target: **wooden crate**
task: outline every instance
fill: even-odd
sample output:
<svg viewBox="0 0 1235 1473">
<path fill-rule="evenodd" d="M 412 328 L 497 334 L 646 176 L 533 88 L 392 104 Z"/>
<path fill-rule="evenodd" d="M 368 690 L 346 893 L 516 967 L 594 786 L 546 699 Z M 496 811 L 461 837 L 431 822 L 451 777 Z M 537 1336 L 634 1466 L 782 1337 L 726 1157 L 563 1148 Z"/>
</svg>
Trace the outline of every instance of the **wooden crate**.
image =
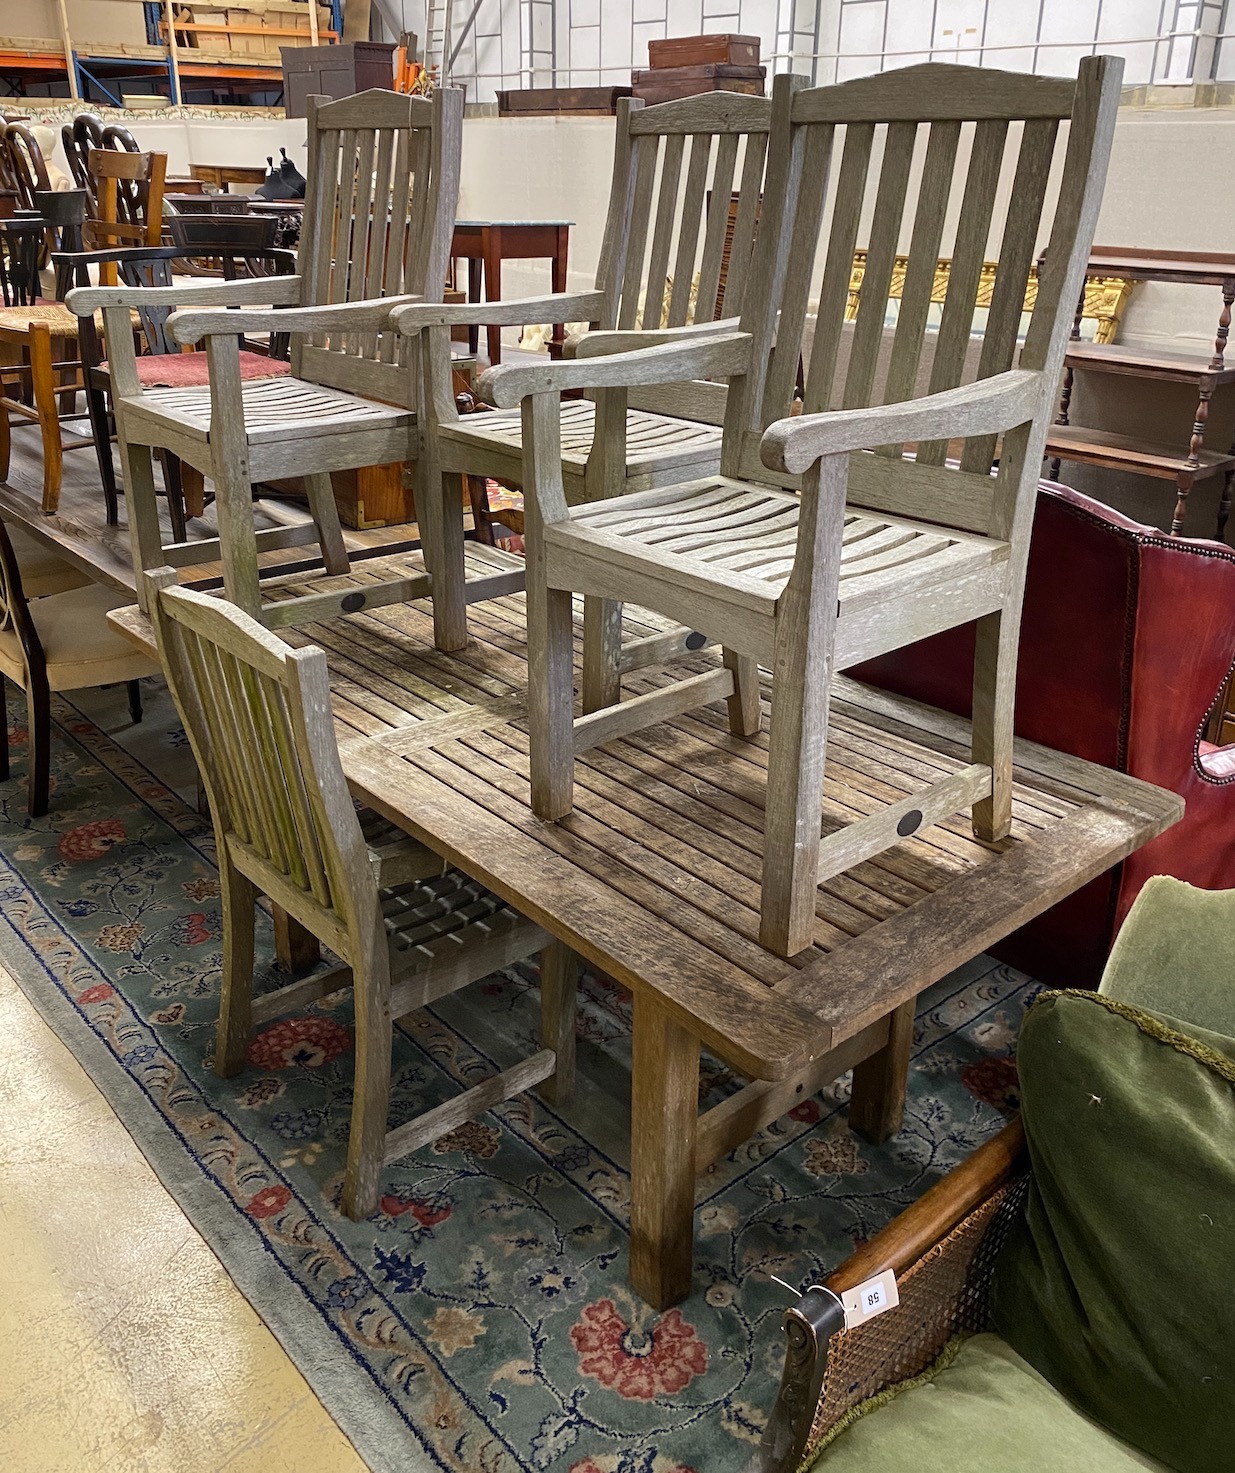
<svg viewBox="0 0 1235 1473">
<path fill-rule="evenodd" d="M 721 64 L 700 64 L 688 66 L 637 71 L 632 73 L 633 95 L 650 105 L 713 91 L 728 91 L 760 96 L 766 93 L 766 68 L 759 66 L 745 66 Z"/>
<path fill-rule="evenodd" d="M 562 88 L 542 88 L 498 91 L 497 96 L 499 115 L 546 116 L 565 114 L 603 116 L 616 114 L 618 99 L 632 95 L 631 87 L 610 86 L 606 87 Z"/>
<path fill-rule="evenodd" d="M 337 99 L 373 88 L 393 89 L 393 43 L 353 42 L 326 46 L 298 46 L 281 48 L 283 70 L 285 111 L 288 118 L 306 116 L 307 97 L 315 94 Z"/>
<path fill-rule="evenodd" d="M 671 68 L 711 64 L 750 66 L 758 66 L 760 57 L 760 40 L 758 36 L 726 34 L 671 38 L 648 41 L 649 60 L 651 68 Z"/>
</svg>

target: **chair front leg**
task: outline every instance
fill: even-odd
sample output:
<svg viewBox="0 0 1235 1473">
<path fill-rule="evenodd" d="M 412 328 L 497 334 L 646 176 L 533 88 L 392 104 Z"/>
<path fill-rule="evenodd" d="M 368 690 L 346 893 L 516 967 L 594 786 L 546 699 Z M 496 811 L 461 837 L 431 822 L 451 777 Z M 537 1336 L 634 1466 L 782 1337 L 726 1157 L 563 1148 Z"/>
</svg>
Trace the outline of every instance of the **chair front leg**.
<svg viewBox="0 0 1235 1473">
<path fill-rule="evenodd" d="M 776 617 L 762 881 L 760 943 L 782 957 L 792 957 L 810 945 L 814 937 L 822 820 L 822 795 L 827 724 L 835 642 L 847 472 L 846 457 L 836 456 L 818 462 L 804 477 L 794 567 Z"/>
<path fill-rule="evenodd" d="M 118 526 L 118 488 L 116 480 L 109 419 L 104 391 L 90 382 L 90 374 L 87 370 L 85 388 L 87 412 L 95 445 L 100 477 L 104 492 L 106 525 Z"/>
<path fill-rule="evenodd" d="M 31 818 L 45 816 L 49 808 L 50 770 L 50 703 L 49 692 L 45 682 L 31 679 L 26 692 L 28 728 L 28 811 Z"/>
<path fill-rule="evenodd" d="M 572 806 L 574 764 L 573 699 L 573 616 L 571 591 L 550 585 L 545 534 L 546 524 L 564 520 L 568 514 L 562 488 L 559 407 L 554 393 L 538 393 L 522 401 L 523 446 L 526 464 L 525 515 L 528 652 L 528 710 L 532 809 L 539 817 L 552 820 L 567 816 Z"/>
<path fill-rule="evenodd" d="M 7 703 L 7 683 L 0 673 L 0 781 L 8 781 L 10 774 L 9 730 Z"/>
<path fill-rule="evenodd" d="M 121 426 L 119 437 L 127 520 L 135 569 L 138 573 L 151 571 L 163 565 L 163 544 L 153 466 L 153 453 L 150 446 L 128 442 Z M 144 579 L 139 578 L 137 585 L 138 603 L 145 610 L 146 596 Z"/>
<path fill-rule="evenodd" d="M 62 474 L 63 456 L 52 339 L 45 324 L 35 324 L 31 327 L 29 348 L 33 395 L 42 437 L 43 459 L 42 511 L 48 515 L 54 515 L 58 508 Z"/>
<path fill-rule="evenodd" d="M 540 1084 L 539 1093 L 550 1105 L 563 1106 L 569 1103 L 574 1093 L 579 964 L 578 956 L 562 942 L 554 941 L 542 951 L 540 958 L 540 991 L 541 1048 L 553 1049 L 555 1056 L 555 1072 Z"/>
<path fill-rule="evenodd" d="M 227 598 L 245 612 L 256 618 L 261 618 L 260 583 L 252 489 L 246 453 L 238 460 L 216 447 L 210 474 L 214 481 L 224 587 Z"/>
<path fill-rule="evenodd" d="M 344 1215 L 359 1221 L 370 1215 L 377 1207 L 388 1125 L 392 1054 L 391 981 L 387 945 L 379 917 L 371 956 L 353 961 L 355 1036 L 355 1076 L 348 1150 L 341 1204 Z"/>
</svg>

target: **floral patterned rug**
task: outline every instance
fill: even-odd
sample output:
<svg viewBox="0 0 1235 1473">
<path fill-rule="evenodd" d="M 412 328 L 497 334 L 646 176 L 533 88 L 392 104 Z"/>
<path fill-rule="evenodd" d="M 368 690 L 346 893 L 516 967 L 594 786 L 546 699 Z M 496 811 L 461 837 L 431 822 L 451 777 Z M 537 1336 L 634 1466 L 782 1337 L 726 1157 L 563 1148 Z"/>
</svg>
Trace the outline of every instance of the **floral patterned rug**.
<svg viewBox="0 0 1235 1473">
<path fill-rule="evenodd" d="M 89 1070 L 162 1178 L 374 1470 L 450 1469 L 476 1473 L 738 1473 L 753 1455 L 779 1380 L 786 1294 L 769 1276 L 804 1285 L 817 1279 L 997 1129 L 1016 1098 L 1010 1048 L 1035 983 L 981 957 L 926 994 L 918 1016 L 907 1123 L 897 1139 L 873 1149 L 846 1130 L 847 1079 L 807 1101 L 709 1172 L 700 1184 L 694 1293 L 682 1307 L 657 1315 L 627 1289 L 629 996 L 604 978 L 589 978 L 580 1021 L 580 1098 L 564 1111 L 522 1096 L 387 1169 L 379 1212 L 357 1225 L 337 1212 L 352 1086 L 351 1004 L 346 992 L 265 1028 L 253 1040 L 244 1074 L 222 1082 L 209 1069 L 221 954 L 218 891 L 208 826 L 146 764 L 184 744 L 165 693 L 149 681 L 148 717 L 131 752 L 57 697 L 51 815 L 32 822 L 25 815 L 24 715 L 10 707 L 13 778 L 0 789 L 0 959 Z M 397 1036 L 392 1110 L 397 1123 L 527 1054 L 537 1027 L 535 969 L 515 968 L 405 1021 Z M 716 1063 L 704 1071 L 705 1099 L 719 1099 L 740 1083 Z M 265 985 L 278 985 L 268 924 L 258 939 Z"/>
</svg>

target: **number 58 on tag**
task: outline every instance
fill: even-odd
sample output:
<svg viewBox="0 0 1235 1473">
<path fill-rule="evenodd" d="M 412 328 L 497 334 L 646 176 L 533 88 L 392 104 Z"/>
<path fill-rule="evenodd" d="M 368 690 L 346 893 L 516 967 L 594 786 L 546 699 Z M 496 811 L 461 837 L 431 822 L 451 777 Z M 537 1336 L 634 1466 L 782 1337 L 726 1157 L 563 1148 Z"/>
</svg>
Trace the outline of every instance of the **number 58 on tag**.
<svg viewBox="0 0 1235 1473">
<path fill-rule="evenodd" d="M 846 1328 L 850 1329 L 897 1306 L 899 1299 L 894 1271 L 890 1269 L 842 1294 Z"/>
</svg>

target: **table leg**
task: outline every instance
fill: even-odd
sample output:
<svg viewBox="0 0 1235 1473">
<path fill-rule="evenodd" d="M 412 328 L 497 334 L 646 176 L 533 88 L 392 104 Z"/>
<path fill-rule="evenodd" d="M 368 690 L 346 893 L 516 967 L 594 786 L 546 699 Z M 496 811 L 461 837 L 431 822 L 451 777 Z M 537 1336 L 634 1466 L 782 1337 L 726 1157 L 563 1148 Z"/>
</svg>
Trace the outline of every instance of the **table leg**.
<svg viewBox="0 0 1235 1473">
<path fill-rule="evenodd" d="M 632 1082 L 632 1193 L 630 1251 L 630 1277 L 633 1288 L 653 1307 L 664 1310 L 686 1298 L 690 1291 L 693 1263 L 693 1228 L 700 1045 L 698 1039 L 681 1027 L 650 993 L 638 991 L 634 999 Z"/>
<path fill-rule="evenodd" d="M 564 294 L 567 288 L 567 266 L 569 235 L 569 227 L 558 227 L 556 233 L 556 248 L 551 260 L 551 272 L 552 292 L 557 295 Z M 566 323 L 554 323 L 549 346 L 550 357 L 554 359 L 562 358 L 566 336 Z"/>
<path fill-rule="evenodd" d="M 874 1144 L 880 1144 L 899 1132 L 903 1121 L 909 1061 L 913 1038 L 916 999 L 912 999 L 889 1013 L 889 1036 L 886 1045 L 854 1068 L 849 1118 L 850 1128 Z"/>
<path fill-rule="evenodd" d="M 281 967 L 292 976 L 307 972 L 321 960 L 320 944 L 316 936 L 278 906 L 273 906 L 272 910 L 277 958 Z"/>
<path fill-rule="evenodd" d="M 501 301 L 501 277 L 502 245 L 500 228 L 486 227 L 482 233 L 482 244 L 484 271 L 485 300 L 491 302 Z M 487 342 L 490 366 L 499 365 L 501 357 L 501 330 L 499 325 L 490 325 L 487 329 Z"/>
<path fill-rule="evenodd" d="M 467 257 L 468 285 L 468 304 L 481 301 L 482 279 L 482 263 L 479 257 Z M 475 324 L 467 326 L 469 355 L 474 358 L 477 354 L 479 338 L 479 327 Z"/>
</svg>

